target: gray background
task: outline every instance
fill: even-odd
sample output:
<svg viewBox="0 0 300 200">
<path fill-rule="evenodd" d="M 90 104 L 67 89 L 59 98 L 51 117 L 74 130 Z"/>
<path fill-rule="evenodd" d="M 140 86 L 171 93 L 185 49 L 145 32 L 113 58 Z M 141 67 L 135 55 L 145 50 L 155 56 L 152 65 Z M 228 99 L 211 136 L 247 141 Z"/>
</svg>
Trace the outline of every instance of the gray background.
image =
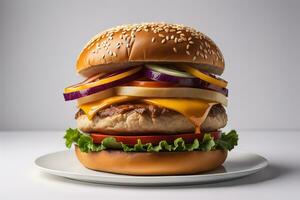
<svg viewBox="0 0 300 200">
<path fill-rule="evenodd" d="M 0 130 L 25 130 L 64 129 L 70 126 L 75 126 L 74 116 L 75 110 L 75 103 L 65 103 L 62 96 L 63 88 L 82 79 L 75 72 L 75 64 L 76 58 L 81 49 L 90 38 L 101 30 L 120 24 L 127 23 L 158 21 L 181 23 L 197 28 L 212 38 L 219 46 L 225 57 L 226 69 L 223 77 L 229 81 L 230 94 L 228 111 L 229 117 L 228 128 L 247 129 L 300 129 L 299 104 L 299 88 L 300 29 L 299 25 L 300 17 L 300 1 L 204 1 L 179 0 L 167 1 L 118 0 L 108 1 L 60 1 L 56 0 L 52 1 L 6 1 L 0 0 L 0 83 L 1 87 L 0 100 L 1 109 L 0 120 Z"/>
</svg>

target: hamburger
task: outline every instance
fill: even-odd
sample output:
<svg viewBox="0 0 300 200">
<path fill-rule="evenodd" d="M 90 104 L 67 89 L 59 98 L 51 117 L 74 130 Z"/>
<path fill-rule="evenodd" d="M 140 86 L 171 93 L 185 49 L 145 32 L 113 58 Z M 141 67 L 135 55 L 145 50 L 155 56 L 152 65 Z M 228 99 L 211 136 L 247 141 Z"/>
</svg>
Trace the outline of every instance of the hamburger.
<svg viewBox="0 0 300 200">
<path fill-rule="evenodd" d="M 224 59 L 222 53 L 216 45 L 209 37 L 194 29 L 183 25 L 163 23 L 143 23 L 118 26 L 99 33 L 88 42 L 79 55 L 75 71 L 87 79 L 79 83 L 65 88 L 64 97 L 66 101 L 77 100 L 78 111 L 75 116 L 77 123 L 77 129 L 68 128 L 64 137 L 66 145 L 69 149 L 74 143 L 76 156 L 82 165 L 89 169 L 113 173 L 132 175 L 163 175 L 194 174 L 204 172 L 218 168 L 224 163 L 228 152 L 237 145 L 238 136 L 235 130 L 222 134 L 221 129 L 226 126 L 227 120 L 226 110 L 228 93 L 227 82 L 220 77 L 224 70 Z"/>
</svg>

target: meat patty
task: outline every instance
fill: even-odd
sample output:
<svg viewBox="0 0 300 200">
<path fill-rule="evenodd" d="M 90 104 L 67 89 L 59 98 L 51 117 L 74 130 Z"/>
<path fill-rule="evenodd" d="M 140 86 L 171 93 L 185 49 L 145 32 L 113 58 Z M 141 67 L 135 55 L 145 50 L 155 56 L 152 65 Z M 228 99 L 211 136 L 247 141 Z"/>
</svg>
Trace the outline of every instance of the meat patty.
<svg viewBox="0 0 300 200">
<path fill-rule="evenodd" d="M 150 133 L 152 134 L 157 133 L 172 134 L 190 132 L 194 132 L 195 128 L 193 124 L 184 116 L 178 112 L 154 105 L 142 104 L 123 104 L 119 105 L 114 105 L 99 111 L 90 121 L 81 109 L 76 114 L 77 125 L 80 130 L 84 132 L 99 132 L 109 134 L 141 134 Z M 225 110 L 222 105 L 218 104 L 212 107 L 207 117 L 200 127 L 203 132 L 213 131 L 224 127 L 227 122 L 227 115 Z"/>
</svg>

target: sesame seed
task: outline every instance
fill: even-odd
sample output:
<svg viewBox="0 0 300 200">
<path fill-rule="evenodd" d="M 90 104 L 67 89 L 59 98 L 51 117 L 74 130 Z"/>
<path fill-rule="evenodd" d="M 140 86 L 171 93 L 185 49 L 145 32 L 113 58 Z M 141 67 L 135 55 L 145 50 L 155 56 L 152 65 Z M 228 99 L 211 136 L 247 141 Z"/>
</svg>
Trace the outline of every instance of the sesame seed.
<svg viewBox="0 0 300 200">
<path fill-rule="evenodd" d="M 165 32 L 168 33 L 169 31 L 168 27 L 167 29 L 166 27 Z"/>
<path fill-rule="evenodd" d="M 105 58 L 105 54 L 103 54 L 102 57 L 103 60 Z"/>
<path fill-rule="evenodd" d="M 117 56 L 115 52 L 112 53 L 112 54 L 115 58 Z"/>
<path fill-rule="evenodd" d="M 188 51 L 185 52 L 187 53 L 185 54 L 190 55 L 190 52 Z"/>
<path fill-rule="evenodd" d="M 145 32 L 149 32 L 149 29 L 144 29 Z"/>
<path fill-rule="evenodd" d="M 178 38 L 176 37 L 174 40 L 175 44 L 176 43 L 178 42 Z"/>
<path fill-rule="evenodd" d="M 169 40 L 169 36 L 166 36 L 166 40 L 168 41 Z"/>
<path fill-rule="evenodd" d="M 190 37 L 189 36 L 188 41 L 192 40 L 192 37 Z"/>
<path fill-rule="evenodd" d="M 177 30 L 174 29 L 170 29 L 170 32 L 175 32 Z"/>
<path fill-rule="evenodd" d="M 183 32 L 182 31 L 178 31 L 175 33 L 179 34 Z"/>
<path fill-rule="evenodd" d="M 184 40 L 181 38 L 179 40 L 178 38 L 178 43 L 180 43 Z"/>
<path fill-rule="evenodd" d="M 177 49 L 174 47 L 173 46 L 173 50 L 176 54 L 177 53 Z"/>
<path fill-rule="evenodd" d="M 133 44 L 135 40 L 135 38 L 132 38 L 130 43 Z"/>
<path fill-rule="evenodd" d="M 174 35 L 171 35 L 170 39 L 173 40 L 174 39 Z"/>
<path fill-rule="evenodd" d="M 166 37 L 162 34 L 159 34 L 159 37 Z"/>
<path fill-rule="evenodd" d="M 195 55 L 193 58 L 193 60 L 194 62 L 197 58 Z"/>
<path fill-rule="evenodd" d="M 201 51 L 197 50 L 196 55 L 199 56 L 200 52 Z"/>
<path fill-rule="evenodd" d="M 151 41 L 154 42 L 155 42 L 155 37 L 153 37 Z"/>
<path fill-rule="evenodd" d="M 181 32 L 180 36 L 183 37 L 186 35 L 182 33 Z"/>
<path fill-rule="evenodd" d="M 189 44 L 194 44 L 194 42 L 193 41 L 189 41 Z"/>
<path fill-rule="evenodd" d="M 187 51 L 188 50 L 190 46 L 189 43 L 186 47 Z"/>
<path fill-rule="evenodd" d="M 204 53 L 207 54 L 209 52 L 205 49 L 204 48 Z"/>
<path fill-rule="evenodd" d="M 166 41 L 166 39 L 163 39 L 161 42 L 163 45 Z"/>
<path fill-rule="evenodd" d="M 204 56 L 206 60 L 208 58 L 206 54 Z"/>
<path fill-rule="evenodd" d="M 204 57 L 204 56 L 201 52 L 200 55 L 203 59 Z"/>
</svg>

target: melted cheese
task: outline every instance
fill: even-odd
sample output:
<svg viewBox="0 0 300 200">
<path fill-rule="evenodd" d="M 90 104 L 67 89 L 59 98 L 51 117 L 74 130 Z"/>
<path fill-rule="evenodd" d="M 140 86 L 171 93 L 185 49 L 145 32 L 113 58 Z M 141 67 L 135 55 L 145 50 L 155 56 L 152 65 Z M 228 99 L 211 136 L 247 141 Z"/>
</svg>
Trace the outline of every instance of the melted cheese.
<svg viewBox="0 0 300 200">
<path fill-rule="evenodd" d="M 137 100 L 144 102 L 148 104 L 152 104 L 170 109 L 176 111 L 180 113 L 186 117 L 195 125 L 195 129 L 196 133 L 200 133 L 200 127 L 203 122 L 207 116 L 208 113 L 213 105 L 218 104 L 215 102 L 198 99 L 189 99 L 167 98 L 144 98 L 124 96 L 116 96 L 108 98 L 89 103 L 79 106 L 86 114 L 90 120 L 91 120 L 96 113 L 100 110 L 111 105 L 130 101 Z"/>
<path fill-rule="evenodd" d="M 167 108 L 171 110 L 174 110 L 180 113 L 189 119 L 195 126 L 195 131 L 196 133 L 200 133 L 200 127 L 206 118 L 211 107 L 217 103 L 209 101 L 204 100 L 192 99 L 186 99 L 164 98 L 151 98 L 149 99 L 143 99 L 144 102 L 149 103 Z"/>
<path fill-rule="evenodd" d="M 137 97 L 121 96 L 115 96 L 107 98 L 84 104 L 79 106 L 79 108 L 83 110 L 84 112 L 88 117 L 91 120 L 96 113 L 100 110 L 111 105 L 115 104 L 124 103 L 122 102 L 132 101 L 138 99 Z"/>
</svg>

